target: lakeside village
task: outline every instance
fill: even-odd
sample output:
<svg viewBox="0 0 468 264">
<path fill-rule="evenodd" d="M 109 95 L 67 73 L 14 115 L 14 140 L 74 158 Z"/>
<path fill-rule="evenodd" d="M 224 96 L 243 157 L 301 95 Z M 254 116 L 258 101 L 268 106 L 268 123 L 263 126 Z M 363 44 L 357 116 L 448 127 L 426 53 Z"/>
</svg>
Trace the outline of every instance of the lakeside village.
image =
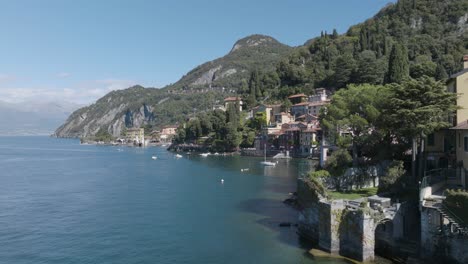
<svg viewBox="0 0 468 264">
<path fill-rule="evenodd" d="M 248 111 L 243 111 L 243 100 L 239 97 L 228 97 L 224 99 L 224 105 L 214 105 L 213 112 L 220 111 L 225 112 L 231 107 L 238 109 L 238 113 L 242 113 L 246 122 L 255 122 L 258 129 L 253 129 L 257 134 L 250 135 L 253 147 L 228 149 L 222 148 L 218 151 L 236 152 L 248 156 L 264 156 L 265 152 L 268 157 L 274 156 L 285 157 L 318 158 L 320 150 L 318 143 L 321 138 L 321 130 L 318 117 L 321 108 L 329 103 L 329 93 L 323 88 L 315 89 L 316 95 L 307 96 L 303 93 L 287 97 L 292 105 L 289 109 L 285 110 L 285 106 L 281 104 L 261 104 Z M 181 132 L 181 130 L 187 130 L 187 126 L 193 121 L 197 121 L 198 117 L 190 117 L 185 124 L 164 126 L 161 130 L 147 131 L 143 128 L 128 128 L 124 131 L 123 136 L 110 142 L 110 138 L 107 133 L 102 137 L 98 132 L 96 139 L 82 140 L 82 143 L 108 144 L 134 146 L 140 147 L 157 145 L 168 146 L 172 144 L 170 149 L 183 152 L 192 151 L 202 152 L 217 151 L 213 144 L 209 141 L 209 137 L 214 135 L 198 136 L 203 134 L 196 131 L 190 141 L 190 132 Z M 181 134 L 185 134 L 181 141 Z M 324 154 L 326 160 L 326 148 Z"/>
<path fill-rule="evenodd" d="M 125 136 L 118 142 L 143 146 L 149 144 L 171 144 L 169 149 L 178 152 L 235 151 L 243 155 L 315 158 L 319 161 L 316 170 L 298 179 L 297 191 L 284 201 L 300 211 L 297 227 L 298 235 L 315 243 L 316 249 L 310 251 L 312 255 L 323 256 L 324 251 L 334 256 L 342 256 L 364 262 L 373 261 L 378 254 L 398 263 L 417 263 L 421 259 L 436 263 L 468 263 L 468 111 L 468 56 L 464 56 L 464 70 L 450 76 L 444 83 L 425 76 L 415 79 L 405 78 L 389 85 L 351 85 L 332 94 L 319 87 L 312 96 L 301 93 L 289 96 L 284 104 L 257 104 L 245 109 L 243 99 L 238 96 L 225 98 L 223 106 L 217 106 L 210 112 L 191 117 L 184 124 L 164 127 L 159 131 L 151 131 L 146 140 L 144 128 L 127 129 Z"/>
</svg>

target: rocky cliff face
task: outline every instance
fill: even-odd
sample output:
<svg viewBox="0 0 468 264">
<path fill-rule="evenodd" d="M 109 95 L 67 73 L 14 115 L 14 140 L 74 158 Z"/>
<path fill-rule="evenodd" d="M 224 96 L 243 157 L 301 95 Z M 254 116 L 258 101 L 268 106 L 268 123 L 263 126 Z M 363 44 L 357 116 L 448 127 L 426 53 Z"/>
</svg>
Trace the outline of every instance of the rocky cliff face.
<svg viewBox="0 0 468 264">
<path fill-rule="evenodd" d="M 151 123 L 154 119 L 153 107 L 148 105 L 144 101 L 147 90 L 157 90 L 155 89 L 147 89 L 137 86 L 125 90 L 112 92 L 99 100 L 95 104 L 80 109 L 76 111 L 69 117 L 65 123 L 56 130 L 55 136 L 62 137 L 85 137 L 94 135 L 102 128 L 106 130 L 112 135 L 116 137 L 121 136 L 123 128 L 138 127 Z"/>
<path fill-rule="evenodd" d="M 213 86 L 231 88 L 238 88 L 242 80 L 247 80 L 250 72 L 256 68 L 260 68 L 264 71 L 274 70 L 277 63 L 294 49 L 293 48 L 283 44 L 271 37 L 263 35 L 252 35 L 236 41 L 231 50 L 227 55 L 212 61 L 203 64 L 195 68 L 183 77 L 176 83 L 167 88 L 174 89 L 199 87 L 206 87 Z"/>
</svg>

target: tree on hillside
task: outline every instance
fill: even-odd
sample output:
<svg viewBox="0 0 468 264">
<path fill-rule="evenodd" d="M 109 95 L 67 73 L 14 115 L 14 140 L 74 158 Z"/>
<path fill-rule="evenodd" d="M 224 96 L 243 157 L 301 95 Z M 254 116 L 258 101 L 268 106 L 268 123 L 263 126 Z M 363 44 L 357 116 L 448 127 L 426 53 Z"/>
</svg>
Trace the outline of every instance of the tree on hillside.
<svg viewBox="0 0 468 264">
<path fill-rule="evenodd" d="M 448 75 L 445 69 L 441 64 L 437 64 L 437 67 L 436 67 L 434 76 L 436 80 L 441 81 L 443 81 L 447 79 L 448 77 Z"/>
<path fill-rule="evenodd" d="M 333 81 L 334 79 L 334 84 L 336 88 L 341 88 L 346 86 L 347 84 L 351 82 L 352 75 L 356 69 L 357 65 L 355 60 L 352 55 L 353 54 L 346 54 L 342 55 L 337 58 L 335 63 L 336 67 L 334 76 Z"/>
<path fill-rule="evenodd" d="M 416 57 L 414 61 L 410 65 L 410 76 L 413 78 L 419 78 L 425 75 L 431 77 L 435 77 L 435 73 L 437 65 L 431 60 L 430 56 L 425 56 L 421 55 Z"/>
<path fill-rule="evenodd" d="M 407 50 L 405 46 L 399 43 L 395 43 L 390 53 L 389 59 L 387 79 L 387 83 L 400 83 L 409 77 L 409 66 Z"/>
<path fill-rule="evenodd" d="M 346 136 L 351 138 L 352 151 L 353 157 L 353 166 L 356 166 L 358 162 L 358 154 L 361 153 L 366 144 L 374 146 L 379 142 L 383 140 L 382 131 L 378 129 L 381 115 L 381 109 L 388 94 L 387 87 L 365 84 L 363 85 L 351 85 L 344 89 L 340 90 L 333 95 L 331 103 L 326 109 L 322 117 L 321 123 L 330 138 L 334 138 L 336 142 L 340 140 L 341 134 L 346 134 Z"/>
<path fill-rule="evenodd" d="M 369 50 L 365 50 L 359 54 L 357 63 L 358 65 L 356 72 L 353 74 L 355 75 L 354 79 L 356 83 L 382 84 L 384 77 L 384 70 L 385 70 L 382 66 L 381 60 L 377 60 L 376 56 L 374 52 Z"/>
<path fill-rule="evenodd" d="M 412 141 L 412 176 L 416 179 L 417 170 L 416 161 L 416 157 L 418 153 L 418 142 L 419 144 L 419 154 L 424 151 L 424 140 L 426 136 L 437 130 L 448 127 L 451 125 L 448 121 L 450 117 L 456 109 L 456 94 L 447 92 L 446 87 L 442 82 L 436 81 L 432 78 L 425 76 L 418 79 L 409 79 L 400 84 L 394 84 L 390 86 L 390 90 L 391 96 L 385 111 L 384 117 L 389 128 L 393 134 L 400 138 L 400 142 L 407 140 Z"/>
<path fill-rule="evenodd" d="M 333 29 L 332 36 L 333 39 L 339 38 L 337 37 L 339 36 L 338 33 L 336 29 Z"/>
</svg>

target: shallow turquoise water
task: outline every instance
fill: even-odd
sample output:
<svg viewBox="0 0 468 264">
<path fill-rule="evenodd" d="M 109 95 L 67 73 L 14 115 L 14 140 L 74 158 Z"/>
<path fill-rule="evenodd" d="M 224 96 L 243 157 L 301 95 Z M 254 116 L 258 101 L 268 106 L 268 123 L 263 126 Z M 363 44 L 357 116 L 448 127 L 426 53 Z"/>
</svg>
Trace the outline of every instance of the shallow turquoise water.
<svg viewBox="0 0 468 264">
<path fill-rule="evenodd" d="M 83 146 L 76 140 L 56 139 L 45 137 L 0 137 L 0 263 L 242 263 L 338 263 L 334 261 L 314 260 L 305 252 L 309 246 L 299 240 L 293 228 L 279 228 L 277 223 L 285 221 L 296 222 L 297 213 L 281 203 L 288 193 L 295 190 L 297 175 L 306 172 L 311 164 L 306 160 L 282 161 L 276 168 L 263 168 L 258 162 L 262 159 L 242 157 L 201 157 L 197 155 L 176 159 L 173 154 L 162 148 L 135 148 L 121 147 Z M 250 168 L 249 172 L 241 173 L 240 168 Z M 156 155 L 158 159 L 152 160 L 151 155 Z"/>
</svg>

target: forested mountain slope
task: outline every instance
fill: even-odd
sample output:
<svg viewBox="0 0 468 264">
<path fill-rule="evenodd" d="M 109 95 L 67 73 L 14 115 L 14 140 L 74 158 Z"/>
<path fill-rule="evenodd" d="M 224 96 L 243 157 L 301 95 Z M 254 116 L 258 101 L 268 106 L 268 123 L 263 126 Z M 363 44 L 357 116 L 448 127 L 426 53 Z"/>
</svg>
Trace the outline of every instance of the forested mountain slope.
<svg viewBox="0 0 468 264">
<path fill-rule="evenodd" d="M 81 109 L 72 114 L 64 125 L 57 129 L 56 135 L 63 137 L 79 137 L 93 135 L 103 128 L 116 137 L 126 128 L 145 126 L 151 129 L 169 123 L 181 122 L 192 113 L 211 109 L 213 105 L 221 103 L 223 98 L 236 93 L 242 94 L 249 108 L 259 102 L 283 101 L 288 95 L 298 92 L 313 93 L 314 88 L 324 87 L 330 90 L 340 89 L 350 83 L 362 83 L 381 84 L 398 81 L 401 71 L 408 71 L 411 77 L 432 76 L 441 81 L 462 68 L 461 58 L 468 50 L 468 0 L 401 0 L 396 3 L 387 5 L 373 17 L 360 24 L 350 27 L 346 33 L 340 35 L 335 30 L 325 31 L 320 36 L 307 41 L 304 45 L 292 48 L 282 44 L 269 36 L 255 35 L 244 38 L 235 43 L 232 49 L 226 56 L 201 65 L 186 74 L 177 82 L 162 89 L 135 87 L 120 91 L 111 92 L 92 105 Z"/>
</svg>

